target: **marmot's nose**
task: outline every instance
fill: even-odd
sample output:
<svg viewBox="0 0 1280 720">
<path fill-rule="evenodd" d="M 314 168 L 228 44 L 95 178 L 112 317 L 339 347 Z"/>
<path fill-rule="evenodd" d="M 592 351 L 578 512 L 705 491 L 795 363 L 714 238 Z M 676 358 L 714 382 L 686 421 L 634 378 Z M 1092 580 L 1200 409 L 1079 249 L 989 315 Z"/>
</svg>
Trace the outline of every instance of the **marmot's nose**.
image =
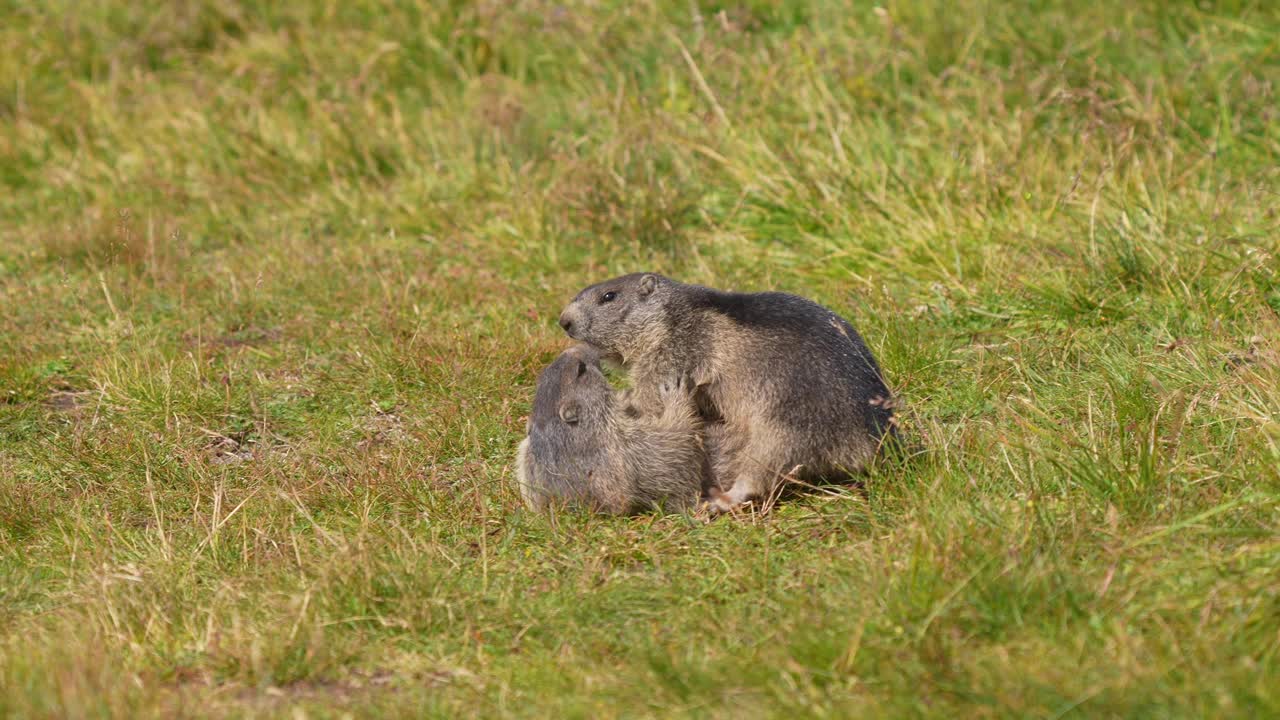
<svg viewBox="0 0 1280 720">
<path fill-rule="evenodd" d="M 565 314 L 563 312 L 559 318 L 559 323 L 562 328 L 568 333 L 571 329 L 573 324 L 571 319 Z"/>
</svg>

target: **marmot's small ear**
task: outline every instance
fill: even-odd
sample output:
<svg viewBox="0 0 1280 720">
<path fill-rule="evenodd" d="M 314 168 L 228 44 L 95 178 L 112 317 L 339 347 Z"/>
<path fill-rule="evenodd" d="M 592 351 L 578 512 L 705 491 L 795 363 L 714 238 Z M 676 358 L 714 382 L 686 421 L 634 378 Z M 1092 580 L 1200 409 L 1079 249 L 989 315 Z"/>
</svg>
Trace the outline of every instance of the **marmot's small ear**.
<svg viewBox="0 0 1280 720">
<path fill-rule="evenodd" d="M 568 424 L 576 424 L 579 419 L 579 407 L 576 402 L 568 401 L 562 403 L 559 408 L 559 415 L 562 421 Z"/>
<path fill-rule="evenodd" d="M 653 274 L 646 274 L 641 277 L 639 281 L 639 293 L 641 297 L 649 296 L 656 288 L 658 284 L 658 276 Z"/>
</svg>

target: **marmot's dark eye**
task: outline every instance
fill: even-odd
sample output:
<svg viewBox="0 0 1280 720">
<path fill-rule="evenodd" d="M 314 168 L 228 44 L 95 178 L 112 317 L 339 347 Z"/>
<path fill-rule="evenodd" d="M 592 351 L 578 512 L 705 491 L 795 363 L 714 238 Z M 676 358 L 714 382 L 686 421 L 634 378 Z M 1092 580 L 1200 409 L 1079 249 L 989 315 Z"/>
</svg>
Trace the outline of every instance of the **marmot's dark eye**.
<svg viewBox="0 0 1280 720">
<path fill-rule="evenodd" d="M 602 303 L 610 302 L 617 298 L 617 293 L 613 291 L 610 291 L 603 294 L 600 301 Z"/>
</svg>

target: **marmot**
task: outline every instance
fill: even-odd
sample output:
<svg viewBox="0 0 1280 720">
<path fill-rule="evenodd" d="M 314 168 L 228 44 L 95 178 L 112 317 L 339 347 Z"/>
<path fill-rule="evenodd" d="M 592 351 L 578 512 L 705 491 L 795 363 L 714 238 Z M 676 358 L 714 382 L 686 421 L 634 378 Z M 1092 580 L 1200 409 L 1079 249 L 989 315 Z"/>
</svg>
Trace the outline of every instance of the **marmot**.
<svg viewBox="0 0 1280 720">
<path fill-rule="evenodd" d="M 539 375 L 526 437 L 517 449 L 517 476 L 521 494 L 528 508 L 541 511 L 557 501 L 614 514 L 629 514 L 657 508 L 676 511 L 695 506 L 701 495 L 706 468 L 691 384 L 678 378 L 657 388 L 656 405 L 643 411 L 630 401 L 630 391 L 616 391 L 601 371 L 599 350 L 581 344 L 567 349 Z"/>
<path fill-rule="evenodd" d="M 654 401 L 652 389 L 685 375 L 696 384 L 696 399 L 704 421 L 723 423 L 712 463 L 723 494 L 714 492 L 713 509 L 723 511 L 773 492 L 785 473 L 811 479 L 833 479 L 863 470 L 893 427 L 891 395 L 875 358 L 851 324 L 834 312 L 805 298 L 780 292 L 736 293 L 681 283 L 654 273 L 636 273 L 605 281 L 582 290 L 564 310 L 558 321 L 570 337 L 597 347 L 607 360 L 619 362 L 630 372 L 640 408 Z"/>
</svg>

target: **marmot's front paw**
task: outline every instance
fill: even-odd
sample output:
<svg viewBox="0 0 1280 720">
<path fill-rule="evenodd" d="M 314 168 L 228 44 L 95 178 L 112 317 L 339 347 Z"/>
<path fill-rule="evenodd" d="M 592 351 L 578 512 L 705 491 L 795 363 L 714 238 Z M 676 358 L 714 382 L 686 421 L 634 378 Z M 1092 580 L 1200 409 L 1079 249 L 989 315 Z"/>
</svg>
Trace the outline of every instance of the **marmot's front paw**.
<svg viewBox="0 0 1280 720">
<path fill-rule="evenodd" d="M 659 391 L 660 395 L 664 400 L 676 397 L 684 397 L 690 395 L 695 389 L 691 376 L 686 373 L 671 373 L 659 382 Z"/>
<path fill-rule="evenodd" d="M 681 392 L 682 384 L 682 379 L 680 375 L 669 375 L 661 380 L 658 385 L 660 397 L 665 400 Z"/>
</svg>

